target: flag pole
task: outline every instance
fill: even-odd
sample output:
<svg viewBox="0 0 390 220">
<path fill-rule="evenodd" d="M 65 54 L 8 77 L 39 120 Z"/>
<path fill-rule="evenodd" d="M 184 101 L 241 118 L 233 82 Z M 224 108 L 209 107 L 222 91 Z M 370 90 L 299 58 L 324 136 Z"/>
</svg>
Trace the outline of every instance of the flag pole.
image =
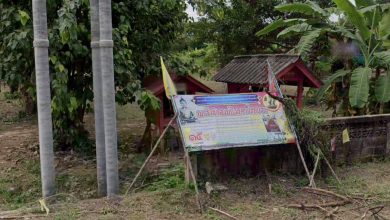
<svg viewBox="0 0 390 220">
<path fill-rule="evenodd" d="M 296 142 L 296 144 L 300 157 L 305 170 L 305 171 L 310 183 L 313 182 L 314 184 L 314 179 L 312 180 L 311 176 L 304 158 L 301 146 L 300 145 L 297 133 L 295 127 L 292 123 L 289 123 L 290 127 L 291 130 L 295 138 Z M 267 65 L 269 73 L 268 77 L 271 76 L 272 78 L 273 83 L 274 83 L 276 88 L 278 92 L 279 97 L 284 98 L 283 93 L 282 95 L 281 89 L 275 76 L 269 61 L 267 57 Z"/>
<path fill-rule="evenodd" d="M 166 97 L 168 98 L 172 105 L 175 113 L 175 118 L 179 117 L 179 111 L 178 113 L 174 100 L 174 96 L 178 94 L 177 93 L 175 86 L 169 74 L 165 65 L 162 57 L 160 55 L 160 60 L 161 64 L 164 88 L 165 89 Z M 188 150 L 186 148 L 183 142 L 183 148 L 185 156 L 184 155 L 185 159 L 186 172 L 189 172 L 189 174 L 192 178 L 196 194 L 196 200 L 200 211 L 202 214 L 202 205 L 199 198 L 199 192 L 195 175 L 192 168 L 192 164 L 190 158 Z M 183 134 L 182 134 L 180 129 L 179 129 L 181 137 L 184 140 Z M 181 125 L 180 124 L 179 121 L 177 124 Z"/>
</svg>

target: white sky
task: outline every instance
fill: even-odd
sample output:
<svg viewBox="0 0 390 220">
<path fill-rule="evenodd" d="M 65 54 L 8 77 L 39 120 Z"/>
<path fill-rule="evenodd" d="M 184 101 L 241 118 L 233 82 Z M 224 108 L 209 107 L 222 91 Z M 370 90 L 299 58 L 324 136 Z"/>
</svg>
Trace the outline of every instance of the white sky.
<svg viewBox="0 0 390 220">
<path fill-rule="evenodd" d="M 195 10 L 194 10 L 192 6 L 188 4 L 188 2 L 186 3 L 187 5 L 186 13 L 190 16 L 189 17 L 194 19 L 195 21 L 198 20 L 199 16 Z"/>
<path fill-rule="evenodd" d="M 188 1 L 187 4 L 186 2 L 187 6 L 186 12 L 189 16 L 189 17 L 194 19 L 196 21 L 198 20 L 200 16 L 197 14 L 196 10 L 194 10 L 192 6 L 188 4 Z M 330 16 L 330 20 L 334 22 L 337 22 L 338 18 L 339 19 L 337 15 L 333 14 Z M 354 5 L 356 5 L 355 0 L 348 0 Z"/>
</svg>

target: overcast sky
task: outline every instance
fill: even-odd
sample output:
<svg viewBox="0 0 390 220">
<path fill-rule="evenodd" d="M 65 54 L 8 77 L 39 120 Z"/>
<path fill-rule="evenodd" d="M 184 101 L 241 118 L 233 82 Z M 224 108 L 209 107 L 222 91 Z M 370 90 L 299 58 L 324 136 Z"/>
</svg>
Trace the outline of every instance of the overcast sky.
<svg viewBox="0 0 390 220">
<path fill-rule="evenodd" d="M 185 3 L 187 4 L 187 7 L 186 12 L 189 16 L 190 17 L 194 18 L 194 20 L 196 20 L 200 17 L 199 16 L 196 11 L 195 12 L 192 6 L 187 3 L 189 2 Z"/>
<path fill-rule="evenodd" d="M 192 6 L 187 3 L 189 2 L 185 3 L 187 4 L 187 7 L 186 12 L 189 16 L 190 17 L 194 18 L 195 22 L 199 17 L 199 16 L 195 10 L 194 10 Z M 349 0 L 351 3 L 355 5 L 355 0 Z M 331 15 L 331 20 L 335 19 L 334 18 L 333 19 Z"/>
</svg>

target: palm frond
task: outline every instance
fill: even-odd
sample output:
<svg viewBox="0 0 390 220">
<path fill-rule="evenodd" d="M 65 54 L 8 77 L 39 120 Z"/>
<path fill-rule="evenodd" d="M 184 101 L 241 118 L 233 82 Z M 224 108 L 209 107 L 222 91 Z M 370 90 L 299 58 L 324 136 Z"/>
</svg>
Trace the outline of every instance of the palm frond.
<svg viewBox="0 0 390 220">
<path fill-rule="evenodd" d="M 333 2 L 335 2 L 339 9 L 340 9 L 346 14 L 349 21 L 359 30 L 359 34 L 361 35 L 363 40 L 365 40 L 369 38 L 370 34 L 370 32 L 368 28 L 364 17 L 350 1 L 346 0 L 333 0 Z"/>
<path fill-rule="evenodd" d="M 325 80 L 323 85 L 318 91 L 316 95 L 317 100 L 321 100 L 324 95 L 326 92 L 334 82 L 340 78 L 346 76 L 349 72 L 350 74 L 350 70 L 346 70 L 342 69 L 335 72 L 335 73 L 330 76 Z"/>
<path fill-rule="evenodd" d="M 360 108 L 364 107 L 367 103 L 368 102 L 369 90 L 369 78 L 372 72 L 372 69 L 367 67 L 360 67 L 353 70 L 351 77 L 349 92 L 349 99 L 351 107 Z"/>
<path fill-rule="evenodd" d="M 305 54 L 309 52 L 313 46 L 316 40 L 320 35 L 322 31 L 321 29 L 315 29 L 302 36 L 296 48 L 299 54 Z"/>
<path fill-rule="evenodd" d="M 299 23 L 301 24 L 296 24 L 288 27 L 281 31 L 277 36 L 278 38 L 281 37 L 289 37 L 296 34 L 308 31 L 312 29 L 310 24 L 305 23 Z"/>
<path fill-rule="evenodd" d="M 374 5 L 374 2 L 371 0 L 355 0 L 355 4 L 357 8 L 361 8 L 370 6 Z"/>
<path fill-rule="evenodd" d="M 390 51 L 388 50 L 385 51 L 377 52 L 373 54 L 373 56 L 375 60 L 379 65 L 387 67 L 390 66 Z"/>
<path fill-rule="evenodd" d="M 387 73 L 387 74 L 379 76 L 379 77 L 376 82 L 375 89 L 375 96 L 378 102 L 383 103 L 390 101 L 390 72 Z"/>
<path fill-rule="evenodd" d="M 337 25 L 333 28 L 332 32 L 340 34 L 342 36 L 347 38 L 351 40 L 358 40 L 357 36 L 354 33 L 342 26 Z"/>
<path fill-rule="evenodd" d="M 307 3 L 294 3 L 282 4 L 275 7 L 276 10 L 283 12 L 293 13 L 297 13 L 314 16 L 319 16 L 324 17 L 328 16 L 328 14 L 325 10 L 320 7 L 315 3 L 310 1 L 305 2 Z"/>
<path fill-rule="evenodd" d="M 305 19 L 295 18 L 297 19 L 288 19 L 284 20 L 280 19 L 273 22 L 268 25 L 261 30 L 256 33 L 256 36 L 260 37 L 258 36 L 266 35 L 275 30 L 279 28 L 294 24 L 301 22 L 305 22 L 307 20 Z"/>
<path fill-rule="evenodd" d="M 384 11 L 390 8 L 390 3 L 386 3 L 382 4 L 376 4 L 372 5 L 359 9 L 359 12 L 363 13 L 375 11 L 374 10 L 377 8 L 381 9 L 381 11 Z"/>
</svg>

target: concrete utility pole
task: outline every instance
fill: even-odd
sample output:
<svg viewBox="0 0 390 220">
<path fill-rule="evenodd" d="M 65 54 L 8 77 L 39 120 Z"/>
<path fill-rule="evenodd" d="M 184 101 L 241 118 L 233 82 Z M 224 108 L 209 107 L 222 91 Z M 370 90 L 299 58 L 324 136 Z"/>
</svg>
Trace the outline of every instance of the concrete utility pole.
<svg viewBox="0 0 390 220">
<path fill-rule="evenodd" d="M 100 40 L 99 9 L 99 0 L 90 0 L 91 20 L 91 37 L 92 59 L 93 82 L 94 102 L 95 130 L 96 148 L 97 175 L 98 191 L 98 196 L 106 196 L 107 192 L 106 160 L 105 148 L 104 119 L 103 108 L 102 85 L 102 78 L 99 40 Z"/>
<path fill-rule="evenodd" d="M 47 23 L 46 0 L 32 0 L 33 14 L 34 44 L 35 64 L 37 95 L 38 118 L 39 136 L 40 157 L 42 188 L 43 198 L 53 195 L 55 191 L 55 174 L 54 163 L 53 140 L 51 106 L 50 82 L 49 69 L 49 60 L 48 53 L 49 43 L 48 38 Z"/>
<path fill-rule="evenodd" d="M 118 162 L 117 137 L 116 120 L 115 93 L 114 75 L 113 54 L 112 27 L 111 0 L 99 0 L 100 44 L 102 79 L 103 102 L 104 122 L 105 143 L 107 182 L 107 193 L 108 197 L 115 196 L 119 191 Z"/>
</svg>

